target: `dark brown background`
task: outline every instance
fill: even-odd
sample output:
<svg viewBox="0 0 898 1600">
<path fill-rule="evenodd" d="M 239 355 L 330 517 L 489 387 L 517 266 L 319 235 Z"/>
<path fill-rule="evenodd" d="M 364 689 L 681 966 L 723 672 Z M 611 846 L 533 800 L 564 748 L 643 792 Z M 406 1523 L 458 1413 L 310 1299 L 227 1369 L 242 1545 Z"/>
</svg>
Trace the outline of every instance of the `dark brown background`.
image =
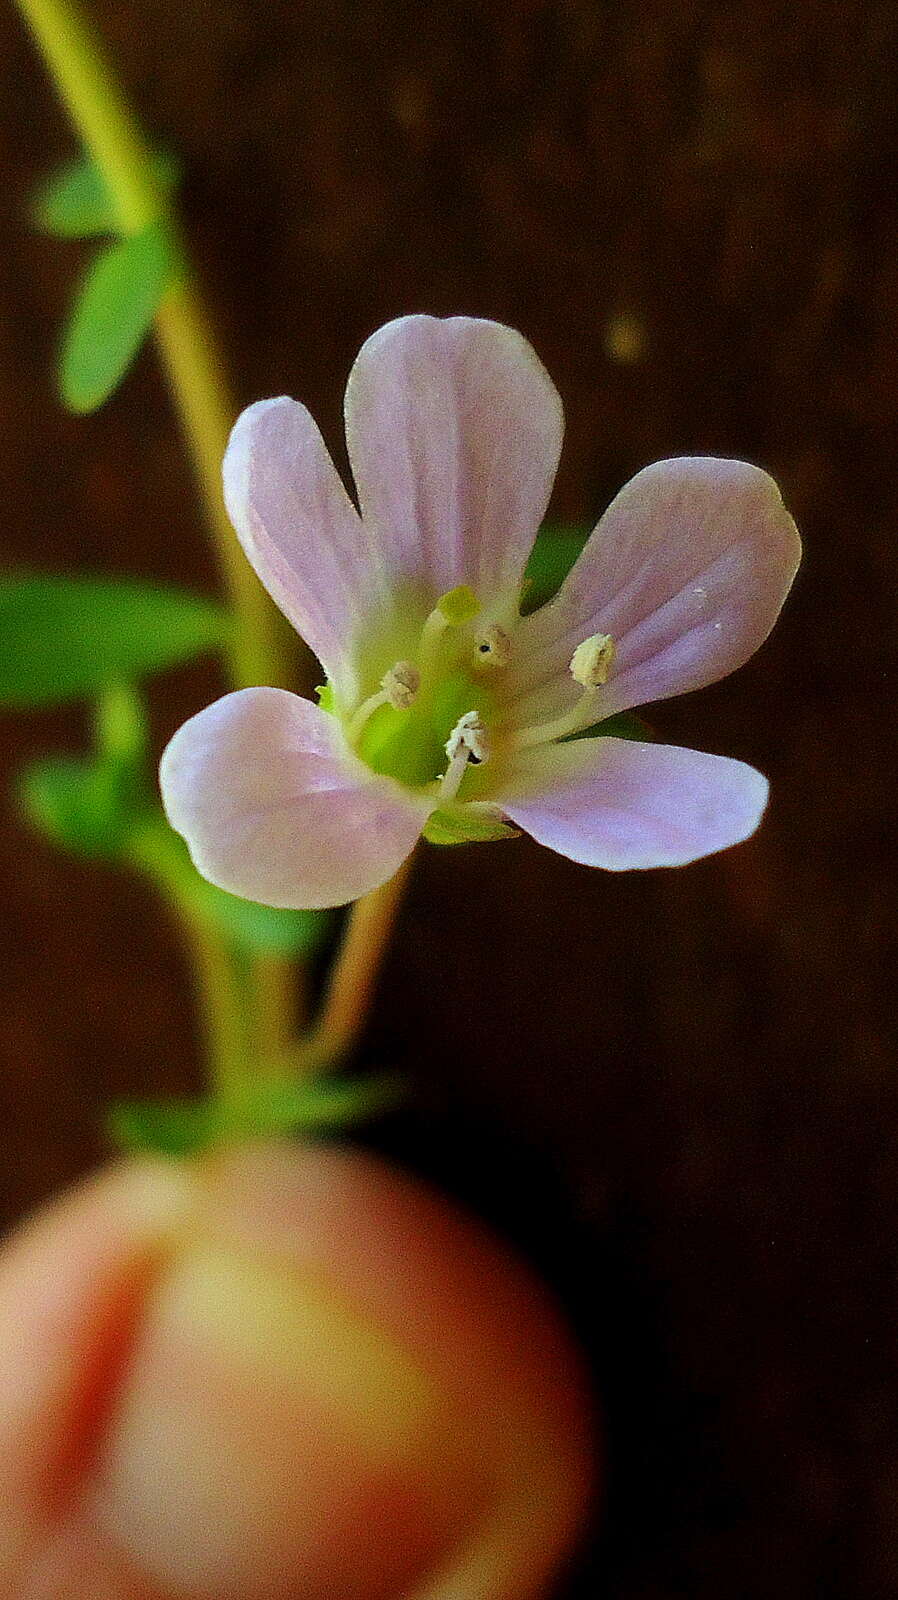
<svg viewBox="0 0 898 1600">
<path fill-rule="evenodd" d="M 892 1017 L 898 353 L 898 188 L 894 166 L 898 17 L 895 4 L 549 0 L 497 4 L 251 0 L 105 0 L 96 7 L 148 123 L 186 157 L 185 211 L 225 326 L 240 401 L 286 390 L 307 400 L 338 450 L 342 382 L 361 339 L 386 318 L 412 310 L 493 315 L 525 330 L 560 385 L 569 420 L 556 514 L 591 517 L 638 466 L 668 453 L 745 455 L 776 474 L 806 538 L 806 564 L 774 639 L 736 679 L 656 712 L 663 737 L 751 759 L 772 778 L 773 802 L 760 835 L 739 850 L 679 872 L 615 877 L 577 868 L 525 842 L 426 854 L 395 942 L 365 1056 L 414 1070 L 417 1105 L 374 1131 L 374 1140 L 473 1203 L 526 1247 L 564 1294 L 590 1348 L 610 1421 L 611 1489 L 601 1535 L 565 1594 L 631 1600 L 898 1595 L 898 1093 Z M 80 250 L 29 235 L 19 215 L 35 178 L 72 146 L 16 19 L 0 12 L 3 243 L 0 255 L 2 559 L 214 582 L 166 393 L 149 355 L 110 406 L 88 422 L 62 416 L 48 378 L 53 342 Z M 6 814 L 0 874 L 3 926 L 0 1092 L 2 1213 L 9 1218 L 102 1156 L 96 1108 L 109 1094 L 193 1084 L 195 1054 L 188 987 L 168 925 L 122 876 L 55 856 Z M 4 722 L 4 767 L 84 737 L 79 717 L 50 715 Z M 210 670 L 167 678 L 156 695 L 159 741 L 218 688 Z M 637 329 L 635 361 L 614 355 L 620 318 Z"/>
</svg>

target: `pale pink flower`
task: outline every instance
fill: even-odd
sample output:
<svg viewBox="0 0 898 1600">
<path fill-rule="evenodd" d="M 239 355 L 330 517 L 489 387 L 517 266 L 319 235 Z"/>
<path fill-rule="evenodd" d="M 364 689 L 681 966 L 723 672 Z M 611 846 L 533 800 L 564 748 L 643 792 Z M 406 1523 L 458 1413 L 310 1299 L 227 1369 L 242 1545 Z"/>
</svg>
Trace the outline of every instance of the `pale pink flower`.
<svg viewBox="0 0 898 1600">
<path fill-rule="evenodd" d="M 308 410 L 287 397 L 258 402 L 238 418 L 224 461 L 225 496 L 238 537 L 263 584 L 318 657 L 328 680 L 319 706 L 281 689 L 260 687 L 229 694 L 188 721 L 169 743 L 160 767 L 165 808 L 203 876 L 235 894 L 277 906 L 313 908 L 342 904 L 380 885 L 396 871 L 423 832 L 436 839 L 500 837 L 513 825 L 575 861 L 612 870 L 679 865 L 743 840 L 755 830 L 766 803 L 767 781 L 749 765 L 717 755 L 606 736 L 572 737 L 616 712 L 704 686 L 740 666 L 767 638 L 800 560 L 798 535 L 773 480 L 758 468 L 733 460 L 688 458 L 659 462 L 636 474 L 608 508 L 555 599 L 527 617 L 520 614 L 524 566 L 547 504 L 560 452 L 563 424 L 560 397 L 523 337 L 487 320 L 415 316 L 389 323 L 366 342 L 350 374 L 345 403 L 347 442 L 360 510 L 344 489 Z"/>
</svg>

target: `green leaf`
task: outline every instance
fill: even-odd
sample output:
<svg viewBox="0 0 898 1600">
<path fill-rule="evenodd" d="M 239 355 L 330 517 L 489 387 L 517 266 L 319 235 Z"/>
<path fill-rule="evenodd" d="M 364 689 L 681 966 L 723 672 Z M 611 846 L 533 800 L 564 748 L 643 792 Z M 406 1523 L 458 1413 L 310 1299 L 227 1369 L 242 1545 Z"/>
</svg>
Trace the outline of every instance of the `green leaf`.
<svg viewBox="0 0 898 1600">
<path fill-rule="evenodd" d="M 117 211 L 102 174 L 90 157 L 80 157 L 66 162 L 41 183 L 32 201 L 31 214 L 35 226 L 52 236 L 64 238 L 79 238 L 118 233 L 119 227 Z M 159 150 L 153 154 L 152 163 L 156 180 L 163 192 L 168 195 L 176 188 L 181 176 L 181 164 L 171 151 Z"/>
<path fill-rule="evenodd" d="M 85 857 L 113 859 L 121 854 L 126 841 L 149 803 L 138 774 L 134 769 L 108 757 L 99 759 L 59 757 L 44 759 L 25 770 L 19 777 L 18 792 L 23 811 L 33 825 L 59 845 Z"/>
<path fill-rule="evenodd" d="M 532 612 L 554 596 L 584 547 L 590 530 L 584 526 L 546 524 L 539 532 L 525 571 L 525 589 L 522 608 L 525 614 Z"/>
<path fill-rule="evenodd" d="M 193 898 L 215 922 L 236 949 L 247 954 L 270 954 L 284 956 L 311 955 L 322 946 L 334 926 L 335 916 L 329 912 L 274 908 L 239 898 L 206 882 L 197 875 Z"/>
<path fill-rule="evenodd" d="M 627 711 L 613 715 L 594 724 L 561 742 L 567 743 L 577 739 L 600 736 L 620 738 L 639 741 L 651 741 L 654 736 L 651 726 L 635 713 Z"/>
<path fill-rule="evenodd" d="M 171 586 L 98 578 L 24 574 L 0 580 L 0 703 L 16 709 L 30 709 L 104 691 L 111 686 L 169 668 L 226 643 L 230 629 L 230 617 L 222 606 Z"/>
<path fill-rule="evenodd" d="M 116 390 L 143 342 L 174 266 L 174 253 L 170 235 L 163 223 L 156 222 L 142 232 L 105 246 L 90 264 L 80 286 L 63 340 L 59 372 L 60 395 L 64 404 L 76 414 L 86 414 L 98 408 Z"/>
<path fill-rule="evenodd" d="M 499 820 L 470 812 L 468 808 L 461 805 L 454 809 L 441 808 L 431 814 L 423 830 L 423 835 L 430 843 L 443 846 L 475 842 L 486 842 L 519 836 L 519 830 Z"/>
<path fill-rule="evenodd" d="M 212 1097 L 190 1100 L 121 1102 L 112 1106 L 107 1116 L 107 1130 L 114 1142 L 129 1152 L 152 1151 L 172 1156 L 185 1156 L 213 1146 L 281 1135 L 302 1134 L 308 1136 L 335 1129 L 344 1129 L 394 1106 L 403 1096 L 403 1082 L 393 1074 L 374 1078 L 332 1081 L 262 1080 L 248 1086 L 246 1101 L 240 1108 L 226 1107 Z"/>
<path fill-rule="evenodd" d="M 170 1156 L 184 1156 L 208 1147 L 214 1141 L 217 1128 L 216 1108 L 212 1100 L 174 1101 L 167 1102 L 118 1102 L 108 1109 L 106 1120 L 107 1133 L 115 1145 L 130 1153 L 149 1151 Z"/>
</svg>

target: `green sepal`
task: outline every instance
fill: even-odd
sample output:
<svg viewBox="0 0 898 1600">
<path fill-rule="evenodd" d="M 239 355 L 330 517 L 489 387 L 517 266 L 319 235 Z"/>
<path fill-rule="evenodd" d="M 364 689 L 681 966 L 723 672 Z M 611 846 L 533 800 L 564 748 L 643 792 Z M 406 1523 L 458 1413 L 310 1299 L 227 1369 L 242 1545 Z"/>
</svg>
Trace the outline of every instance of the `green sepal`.
<svg viewBox="0 0 898 1600">
<path fill-rule="evenodd" d="M 142 231 L 104 246 L 90 263 L 78 289 L 62 343 L 58 376 L 60 399 L 69 410 L 82 415 L 96 410 L 117 388 L 140 349 L 177 262 L 169 227 L 160 219 Z"/>
<path fill-rule="evenodd" d="M 102 174 L 91 158 L 84 156 L 67 161 L 41 182 L 31 202 L 31 219 L 38 229 L 55 237 L 72 239 L 115 234 L 120 230 L 117 209 Z M 179 183 L 182 169 L 180 161 L 170 150 L 156 150 L 151 159 L 156 182 L 164 195 L 170 195 Z"/>
<path fill-rule="evenodd" d="M 115 859 L 121 856 L 128 840 L 151 801 L 134 766 L 106 755 L 96 758 L 53 757 L 41 760 L 20 773 L 17 786 L 20 804 L 30 823 L 55 843 L 88 858 Z"/>
<path fill-rule="evenodd" d="M 373 1078 L 306 1081 L 291 1080 L 261 1081 L 248 1086 L 244 1102 L 239 1108 L 227 1106 L 212 1097 L 189 1100 L 120 1102 L 112 1106 L 106 1116 L 107 1132 L 116 1145 L 131 1153 L 147 1151 L 173 1156 L 187 1156 L 212 1147 L 286 1135 L 311 1136 L 352 1126 L 395 1106 L 404 1094 L 403 1081 L 393 1074 Z"/>
<path fill-rule="evenodd" d="M 476 842 L 487 842 L 519 836 L 519 830 L 499 820 L 472 813 L 467 807 L 460 806 L 456 809 L 441 808 L 432 813 L 423 829 L 423 837 L 432 844 L 444 846 Z"/>
<path fill-rule="evenodd" d="M 325 684 L 317 686 L 314 691 L 321 709 L 331 715 L 335 714 L 335 692 L 332 684 L 326 682 Z"/>
<path fill-rule="evenodd" d="M 555 595 L 583 549 L 590 531 L 586 526 L 547 524 L 540 529 L 525 570 L 524 588 L 521 607 L 524 614 L 529 614 Z"/>
<path fill-rule="evenodd" d="M 22 710 L 52 705 L 81 696 L 98 694 L 112 686 L 178 665 L 228 641 L 233 623 L 221 605 L 171 586 L 101 578 L 22 574 L 0 579 L 0 704 Z"/>
</svg>

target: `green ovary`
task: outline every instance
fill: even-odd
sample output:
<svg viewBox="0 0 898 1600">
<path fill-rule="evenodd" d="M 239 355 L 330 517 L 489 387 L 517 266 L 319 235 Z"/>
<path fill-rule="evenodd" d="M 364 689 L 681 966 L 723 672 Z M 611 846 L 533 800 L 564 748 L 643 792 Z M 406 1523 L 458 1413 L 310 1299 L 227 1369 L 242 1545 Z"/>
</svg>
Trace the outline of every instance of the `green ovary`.
<svg viewBox="0 0 898 1600">
<path fill-rule="evenodd" d="M 433 784 L 447 770 L 445 744 L 457 722 L 466 713 L 476 709 L 487 722 L 494 709 L 494 696 L 483 682 L 463 671 L 456 671 L 423 690 L 410 710 L 398 710 L 388 705 L 381 706 L 369 718 L 358 741 L 357 753 L 375 772 L 393 778 L 409 787 L 420 788 Z"/>
</svg>

